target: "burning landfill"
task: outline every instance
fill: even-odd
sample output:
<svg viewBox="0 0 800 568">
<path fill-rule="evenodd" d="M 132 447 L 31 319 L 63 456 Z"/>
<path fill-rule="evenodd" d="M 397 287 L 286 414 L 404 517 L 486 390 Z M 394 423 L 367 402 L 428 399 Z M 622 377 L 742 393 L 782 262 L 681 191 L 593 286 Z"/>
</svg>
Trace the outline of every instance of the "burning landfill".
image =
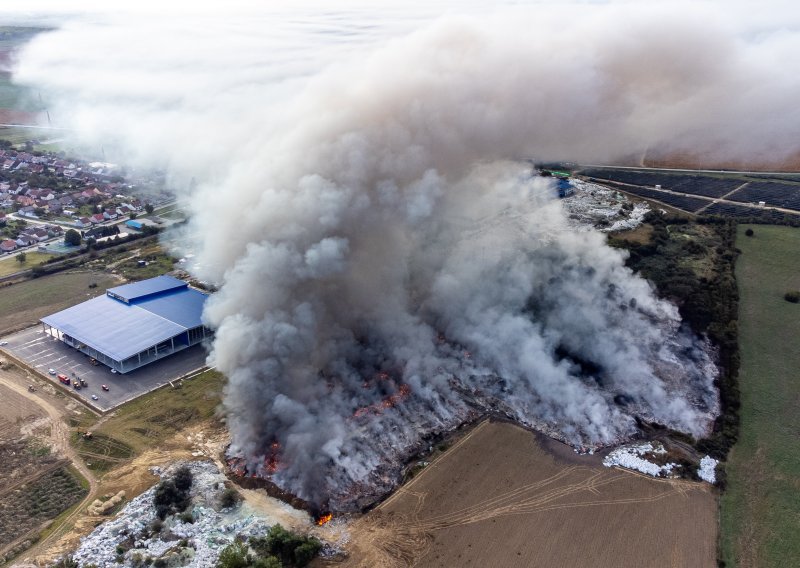
<svg viewBox="0 0 800 568">
<path fill-rule="evenodd" d="M 432 439 L 490 412 L 577 446 L 596 447 L 624 441 L 637 433 L 636 416 L 702 437 L 719 411 L 712 348 L 682 324 L 676 306 L 659 298 L 650 284 L 625 267 L 625 253 L 609 247 L 601 231 L 576 227 L 584 213 L 554 197 L 552 181 L 530 175 L 529 165 L 507 159 L 523 156 L 599 163 L 658 147 L 734 160 L 753 157 L 760 148 L 774 156 L 796 149 L 796 124 L 770 118 L 794 115 L 796 96 L 768 97 L 795 91 L 796 77 L 781 66 L 757 67 L 756 62 L 791 60 L 780 43 L 746 43 L 731 21 L 708 16 L 699 27 L 679 9 L 628 6 L 581 7 L 566 20 L 540 8 L 537 22 L 521 17 L 450 18 L 323 70 L 301 69 L 278 86 L 269 57 L 279 51 L 261 45 L 265 20 L 234 12 L 236 28 L 200 19 L 119 18 L 101 25 L 80 21 L 34 39 L 20 56 L 17 79 L 60 96 L 55 112 L 88 139 L 131 150 L 130 158 L 166 166 L 191 215 L 186 234 L 197 254 L 196 276 L 220 289 L 207 303 L 205 319 L 216 332 L 209 361 L 228 377 L 224 405 L 231 434 L 230 463 L 243 474 L 261 476 L 320 511 L 352 511 L 374 503 L 399 483 L 404 463 Z M 234 28 L 242 42 L 215 35 Z M 146 88 L 129 89 L 133 73 Z M 748 96 L 731 97 L 746 84 Z"/>
<path fill-rule="evenodd" d="M 214 354 L 232 378 L 226 402 L 234 441 L 229 450 L 232 471 L 263 478 L 304 501 L 311 511 L 355 511 L 371 505 L 398 485 L 405 463 L 434 438 L 488 413 L 503 416 L 574 445 L 593 447 L 620 442 L 636 433 L 635 416 L 702 436 L 719 410 L 713 382 L 716 375 L 709 344 L 682 327 L 674 306 L 657 299 L 650 286 L 624 268 L 622 255 L 608 248 L 599 234 L 587 228 L 585 220 L 604 216 L 599 199 L 621 199 L 613 192 L 579 182 L 577 195 L 562 202 L 554 201 L 550 184 L 505 164 L 498 180 L 477 182 L 476 188 L 493 188 L 500 196 L 476 191 L 471 195 L 484 215 L 475 221 L 444 219 L 433 236 L 420 228 L 418 245 L 393 252 L 395 242 L 381 243 L 378 232 L 395 229 L 388 222 L 375 230 L 375 242 L 357 244 L 358 234 L 347 237 L 351 263 L 369 265 L 349 271 L 342 266 L 318 279 L 304 274 L 296 283 L 294 309 L 265 312 L 263 323 L 221 320 Z M 341 243 L 324 243 L 279 270 L 304 271 L 331 255 L 327 262 L 345 262 Z M 257 358 L 240 367 L 220 359 L 233 332 L 238 342 L 246 332 L 259 336 L 264 343 L 247 347 Z M 382 266 L 369 252 L 352 254 L 365 245 L 396 261 Z M 509 204 L 510 194 L 522 197 L 490 215 L 491 201 Z M 368 270 L 379 274 L 375 281 L 351 278 Z M 399 264 L 407 274 L 397 285 L 391 281 Z M 634 208 L 626 222 L 635 223 L 643 208 Z M 443 247 L 442 252 L 424 248 L 423 239 Z M 230 287 L 222 289 L 219 302 L 228 301 Z M 230 274 L 229 283 L 245 275 Z M 418 240 L 411 232 L 403 240 Z"/>
</svg>

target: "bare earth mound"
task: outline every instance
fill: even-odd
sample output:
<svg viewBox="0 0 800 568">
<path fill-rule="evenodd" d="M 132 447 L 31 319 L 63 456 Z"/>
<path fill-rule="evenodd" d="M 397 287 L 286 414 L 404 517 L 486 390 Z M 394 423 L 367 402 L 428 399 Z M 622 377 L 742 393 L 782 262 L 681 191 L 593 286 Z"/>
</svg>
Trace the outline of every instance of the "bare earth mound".
<svg viewBox="0 0 800 568">
<path fill-rule="evenodd" d="M 658 480 L 602 466 L 599 456 L 579 457 L 553 443 L 552 452 L 544 448 L 536 435 L 510 424 L 484 422 L 383 504 L 354 524 L 347 566 L 402 567 L 502 566 L 533 567 L 706 567 L 715 565 L 717 532 L 716 495 L 708 485 L 681 480 Z"/>
</svg>

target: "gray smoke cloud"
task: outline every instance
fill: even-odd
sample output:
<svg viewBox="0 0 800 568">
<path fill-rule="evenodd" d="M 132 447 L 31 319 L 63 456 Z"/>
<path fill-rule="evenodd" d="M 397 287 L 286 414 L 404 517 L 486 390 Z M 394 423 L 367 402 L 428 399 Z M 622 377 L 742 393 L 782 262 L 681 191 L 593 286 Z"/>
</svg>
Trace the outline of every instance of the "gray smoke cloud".
<svg viewBox="0 0 800 568">
<path fill-rule="evenodd" d="M 677 309 L 624 266 L 624 253 L 609 248 L 599 232 L 574 231 L 547 181 L 532 177 L 519 158 L 609 161 L 658 145 L 732 159 L 789 155 L 798 151 L 798 76 L 789 53 L 797 54 L 798 34 L 774 30 L 758 18 L 745 26 L 734 8 L 722 13 L 714 4 L 661 6 L 614 4 L 605 6 L 514 6 L 476 17 L 450 16 L 422 25 L 407 23 L 377 33 L 364 18 L 366 34 L 285 54 L 277 50 L 287 37 L 268 13 L 235 10 L 227 16 L 100 18 L 99 23 L 79 19 L 31 43 L 18 61 L 17 79 L 54 94 L 56 112 L 87 140 L 113 141 L 129 160 L 166 166 L 178 187 L 193 177 L 197 183 L 182 196 L 192 215 L 187 235 L 201 262 L 196 275 L 219 285 L 204 314 L 217 333 L 209 359 L 229 378 L 224 403 L 235 455 L 242 455 L 282 487 L 319 506 L 348 510 L 371 502 L 397 483 L 400 466 L 428 437 L 491 410 L 574 444 L 609 444 L 635 434 L 635 415 L 699 436 L 706 432 L 718 408 L 707 344 L 681 327 Z"/>
</svg>

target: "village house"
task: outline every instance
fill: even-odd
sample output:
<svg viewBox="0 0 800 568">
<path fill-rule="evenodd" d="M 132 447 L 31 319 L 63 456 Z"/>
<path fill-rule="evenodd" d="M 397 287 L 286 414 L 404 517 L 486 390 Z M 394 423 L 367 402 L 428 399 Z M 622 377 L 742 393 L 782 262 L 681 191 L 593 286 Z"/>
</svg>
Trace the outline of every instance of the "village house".
<svg viewBox="0 0 800 568">
<path fill-rule="evenodd" d="M 17 243 L 13 240 L 7 239 L 0 242 L 0 250 L 4 253 L 9 253 L 13 251 L 17 248 Z"/>
</svg>

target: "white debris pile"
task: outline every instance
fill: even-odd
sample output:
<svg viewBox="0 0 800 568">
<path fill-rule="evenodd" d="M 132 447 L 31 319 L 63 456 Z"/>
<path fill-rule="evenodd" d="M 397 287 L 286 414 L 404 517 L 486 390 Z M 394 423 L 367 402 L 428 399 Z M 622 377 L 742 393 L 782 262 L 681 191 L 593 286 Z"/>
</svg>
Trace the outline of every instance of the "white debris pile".
<svg viewBox="0 0 800 568">
<path fill-rule="evenodd" d="M 666 454 L 666 450 L 660 444 L 656 445 L 650 442 L 640 444 L 623 446 L 612 451 L 609 455 L 604 458 L 603 463 L 606 467 L 612 467 L 616 466 L 641 472 L 654 477 L 668 477 L 677 464 L 673 463 L 667 463 L 662 466 L 647 460 L 646 456 L 662 455 Z"/>
<path fill-rule="evenodd" d="M 246 537 L 264 535 L 275 520 L 254 514 L 245 506 L 219 510 L 219 498 L 225 487 L 225 477 L 213 462 L 190 462 L 186 464 L 194 474 L 191 492 L 192 503 L 186 511 L 191 513 L 192 522 L 183 522 L 179 516 L 168 516 L 159 531 L 152 528 L 157 518 L 153 500 L 155 491 L 154 487 L 130 501 L 117 517 L 102 524 L 82 540 L 73 557 L 82 566 L 93 564 L 101 568 L 142 566 L 161 559 L 163 565 L 199 568 L 211 568 L 215 565 L 220 552 L 239 535 Z M 174 472 L 174 467 L 161 476 L 167 477 Z"/>
<path fill-rule="evenodd" d="M 701 459 L 698 471 L 698 476 L 703 480 L 712 484 L 716 483 L 716 467 L 719 461 L 707 455 Z"/>
<path fill-rule="evenodd" d="M 574 194 L 561 200 L 563 205 L 577 229 L 589 230 L 591 228 L 605 232 L 611 232 L 629 230 L 640 225 L 650 208 L 646 202 L 632 203 L 623 193 L 596 184 L 573 178 L 570 182 L 574 190 Z"/>
</svg>

